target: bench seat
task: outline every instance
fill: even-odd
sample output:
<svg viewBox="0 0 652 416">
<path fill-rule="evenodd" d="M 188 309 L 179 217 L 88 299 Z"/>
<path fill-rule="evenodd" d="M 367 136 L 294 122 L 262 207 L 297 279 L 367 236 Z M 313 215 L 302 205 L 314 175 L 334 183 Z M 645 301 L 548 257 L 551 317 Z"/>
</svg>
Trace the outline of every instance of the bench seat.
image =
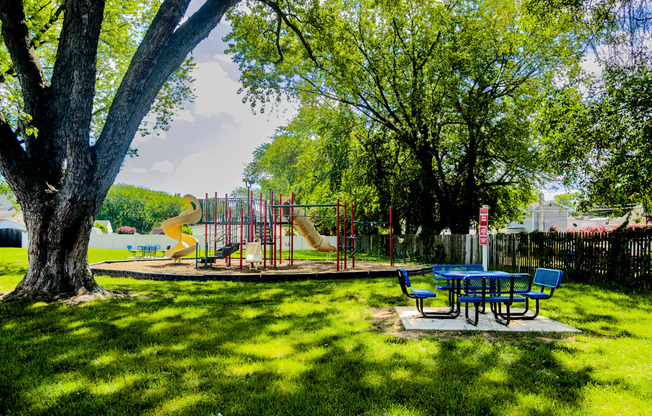
<svg viewBox="0 0 652 416">
<path fill-rule="evenodd" d="M 529 291 L 525 293 L 518 293 L 521 295 L 531 299 L 547 299 L 550 297 L 549 294 L 536 291 Z"/>
<path fill-rule="evenodd" d="M 526 302 L 526 298 L 518 296 L 511 298 L 504 296 L 486 296 L 484 299 L 485 303 L 519 303 Z M 458 300 L 462 303 L 482 303 L 482 296 L 460 296 Z"/>
<path fill-rule="evenodd" d="M 409 288 L 409 291 L 414 295 L 420 298 L 435 298 L 436 294 L 426 289 L 413 288 Z"/>
<path fill-rule="evenodd" d="M 521 312 L 512 314 L 512 319 L 528 320 L 535 319 L 539 313 L 539 301 L 551 298 L 555 290 L 561 286 L 563 275 L 563 271 L 555 269 L 538 268 L 531 283 L 527 289 L 515 290 L 515 293 L 526 298 L 525 309 Z M 530 299 L 535 300 L 535 308 L 533 315 L 528 315 L 529 303 L 526 301 Z M 516 274 L 523 279 L 530 278 L 529 274 Z M 540 290 L 533 290 L 535 286 L 539 286 Z"/>
<path fill-rule="evenodd" d="M 398 268 L 398 279 L 402 291 L 408 298 L 415 299 L 417 309 L 422 316 L 426 318 L 453 319 L 459 316 L 459 308 L 455 310 L 443 312 L 426 312 L 423 307 L 423 299 L 436 298 L 437 294 L 427 289 L 415 288 L 411 288 L 410 274 L 408 271 L 402 268 Z M 423 274 L 423 270 L 412 272 L 413 276 Z"/>
</svg>

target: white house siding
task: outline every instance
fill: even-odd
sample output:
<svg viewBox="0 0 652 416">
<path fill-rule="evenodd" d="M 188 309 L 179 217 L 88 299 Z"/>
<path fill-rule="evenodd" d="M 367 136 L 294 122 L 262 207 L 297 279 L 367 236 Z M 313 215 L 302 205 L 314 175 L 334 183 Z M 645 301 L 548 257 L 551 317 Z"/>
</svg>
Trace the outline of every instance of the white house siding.
<svg viewBox="0 0 652 416">
<path fill-rule="evenodd" d="M 557 204 L 549 203 L 544 204 L 544 227 L 542 231 L 549 231 L 551 227 L 556 226 L 559 232 L 563 232 L 568 226 L 568 215 L 569 211 L 566 209 L 564 209 Z"/>
<path fill-rule="evenodd" d="M 554 201 L 544 201 L 543 205 L 537 204 L 529 208 L 529 212 L 524 215 L 522 224 L 515 222 L 510 223 L 507 229 L 513 232 L 524 229 L 528 233 L 537 230 L 548 232 L 553 225 L 562 233 L 569 225 L 568 215 L 571 209 Z"/>
</svg>

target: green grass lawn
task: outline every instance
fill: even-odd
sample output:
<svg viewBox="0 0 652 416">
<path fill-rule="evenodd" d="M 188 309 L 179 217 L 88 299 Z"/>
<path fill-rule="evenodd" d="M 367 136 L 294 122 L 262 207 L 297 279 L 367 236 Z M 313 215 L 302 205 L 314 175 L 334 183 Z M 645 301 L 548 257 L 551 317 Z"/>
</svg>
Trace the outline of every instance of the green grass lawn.
<svg viewBox="0 0 652 416">
<path fill-rule="evenodd" d="M 139 281 L 98 277 L 100 284 L 113 290 L 130 292 L 133 296 L 72 306 L 37 302 L 0 304 L 0 414 L 87 415 L 274 415 L 280 414 L 309 415 L 647 415 L 652 414 L 652 296 L 648 293 L 623 293 L 566 282 L 552 299 L 543 303 L 542 314 L 584 331 L 580 335 L 458 333 L 411 339 L 386 334 L 372 322 L 370 309 L 413 304 L 401 295 L 395 279 L 380 279 L 260 284 Z M 12 290 L 27 269 L 25 249 L 0 249 L 0 292 Z M 90 250 L 90 262 L 127 256 L 120 250 Z M 431 288 L 426 276 L 414 285 Z"/>
</svg>

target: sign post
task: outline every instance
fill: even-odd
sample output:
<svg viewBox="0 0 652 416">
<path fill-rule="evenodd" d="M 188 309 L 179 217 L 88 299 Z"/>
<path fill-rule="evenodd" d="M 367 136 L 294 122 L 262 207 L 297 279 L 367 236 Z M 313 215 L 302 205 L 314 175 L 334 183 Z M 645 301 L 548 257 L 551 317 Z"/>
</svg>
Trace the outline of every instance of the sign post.
<svg viewBox="0 0 652 416">
<path fill-rule="evenodd" d="M 480 210 L 480 218 L 479 225 L 480 223 L 479 232 L 479 242 L 482 247 L 482 256 L 483 258 L 482 263 L 485 271 L 489 270 L 488 269 L 488 206 L 484 205 Z"/>
</svg>

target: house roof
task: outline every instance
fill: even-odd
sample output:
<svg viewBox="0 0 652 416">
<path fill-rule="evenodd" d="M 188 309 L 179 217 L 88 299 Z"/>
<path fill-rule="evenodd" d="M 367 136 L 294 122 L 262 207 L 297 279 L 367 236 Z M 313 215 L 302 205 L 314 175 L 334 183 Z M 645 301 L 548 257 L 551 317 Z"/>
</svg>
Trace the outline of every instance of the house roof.
<svg viewBox="0 0 652 416">
<path fill-rule="evenodd" d="M 26 230 L 26 227 L 24 221 L 22 217 L 22 214 L 19 215 L 14 218 L 4 219 L 0 220 L 0 224 L 2 224 L 2 228 L 18 228 L 16 229 Z M 11 224 L 6 224 L 9 223 Z"/>
<path fill-rule="evenodd" d="M 544 203 L 538 202 L 529 205 L 528 208 L 534 210 L 534 209 L 542 207 L 547 208 L 555 207 L 559 209 L 560 210 L 566 210 L 571 211 L 574 209 L 571 207 L 569 207 L 556 201 L 552 200 L 546 200 L 542 202 Z"/>
</svg>

